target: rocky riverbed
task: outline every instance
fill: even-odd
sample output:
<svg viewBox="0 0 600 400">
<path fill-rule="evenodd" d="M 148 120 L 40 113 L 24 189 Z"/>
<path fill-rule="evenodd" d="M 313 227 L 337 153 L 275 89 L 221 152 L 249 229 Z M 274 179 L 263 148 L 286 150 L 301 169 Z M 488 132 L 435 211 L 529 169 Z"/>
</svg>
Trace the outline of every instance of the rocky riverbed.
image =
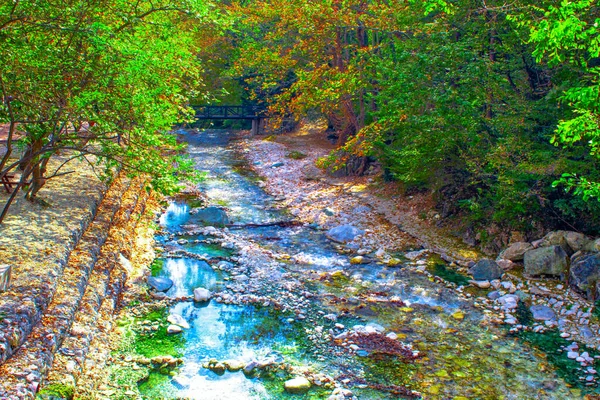
<svg viewBox="0 0 600 400">
<path fill-rule="evenodd" d="M 313 165 L 316 158 L 327 153 L 327 146 L 306 145 L 296 148 L 292 137 L 282 138 L 283 144 L 259 138 L 229 141 L 235 136 L 220 131 L 180 132 L 198 169 L 208 172 L 205 182 L 168 202 L 157 220 L 156 259 L 133 293 L 127 294 L 117 330 L 111 334 L 111 354 L 101 368 L 93 393 L 98 398 L 303 399 L 476 398 L 531 398 L 554 399 L 580 398 L 597 392 L 597 320 L 590 303 L 558 280 L 525 278 L 517 265 L 509 270 L 482 260 L 477 252 L 420 224 L 414 212 L 388 214 L 393 207 L 384 197 L 371 198 L 363 183 L 327 177 Z M 592 331 L 587 340 L 585 327 Z"/>
</svg>

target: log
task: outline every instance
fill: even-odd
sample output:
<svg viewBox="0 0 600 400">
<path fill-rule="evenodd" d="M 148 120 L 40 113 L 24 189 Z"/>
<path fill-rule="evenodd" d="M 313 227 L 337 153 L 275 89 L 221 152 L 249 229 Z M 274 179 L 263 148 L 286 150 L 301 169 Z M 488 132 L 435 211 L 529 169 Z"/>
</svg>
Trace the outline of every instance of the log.
<svg viewBox="0 0 600 400">
<path fill-rule="evenodd" d="M 277 226 L 282 227 L 288 227 L 299 226 L 303 225 L 302 222 L 293 220 L 291 221 L 280 221 L 268 223 L 260 224 L 251 223 L 245 224 L 230 224 L 226 225 L 227 228 L 232 229 L 256 228 Z"/>
</svg>

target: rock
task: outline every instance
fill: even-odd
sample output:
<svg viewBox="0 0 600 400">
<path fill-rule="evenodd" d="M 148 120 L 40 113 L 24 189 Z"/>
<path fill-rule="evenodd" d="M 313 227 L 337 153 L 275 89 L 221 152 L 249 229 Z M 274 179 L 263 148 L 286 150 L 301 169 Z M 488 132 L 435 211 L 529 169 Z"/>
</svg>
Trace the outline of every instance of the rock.
<svg viewBox="0 0 600 400">
<path fill-rule="evenodd" d="M 244 369 L 245 365 L 242 361 L 236 360 L 228 360 L 223 362 L 228 371 L 233 372 L 239 371 L 243 369 Z"/>
<path fill-rule="evenodd" d="M 302 171 L 304 179 L 308 181 L 316 181 L 320 180 L 323 176 L 323 173 L 319 168 L 312 164 L 308 164 L 302 168 Z"/>
<path fill-rule="evenodd" d="M 180 315 L 176 314 L 170 314 L 167 319 L 168 322 L 174 325 L 180 326 L 181 328 L 185 329 L 189 329 L 190 327 L 189 323 Z"/>
<path fill-rule="evenodd" d="M 491 280 L 498 279 L 503 275 L 503 272 L 495 261 L 487 259 L 483 259 L 478 262 L 470 268 L 469 272 L 473 277 L 475 281 L 487 281 Z"/>
<path fill-rule="evenodd" d="M 225 365 L 222 363 L 218 362 L 216 363 L 212 363 L 208 365 L 208 369 L 209 369 L 218 375 L 222 375 L 225 373 L 226 369 Z"/>
<path fill-rule="evenodd" d="M 491 291 L 493 292 L 488 293 L 487 297 L 491 300 L 496 300 L 501 297 L 501 296 L 500 292 L 496 291 Z"/>
<path fill-rule="evenodd" d="M 403 263 L 402 262 L 400 259 L 394 258 L 392 258 L 388 260 L 386 264 L 390 267 L 395 267 Z"/>
<path fill-rule="evenodd" d="M 202 288 L 195 288 L 193 294 L 194 292 L 194 301 L 197 302 L 205 302 L 210 300 L 212 296 L 212 294 L 208 289 Z"/>
<path fill-rule="evenodd" d="M 253 373 L 257 368 L 258 367 L 258 363 L 256 361 L 252 361 L 247 364 L 246 365 L 243 369 L 244 374 L 249 375 Z"/>
<path fill-rule="evenodd" d="M 183 328 L 177 325 L 172 325 L 174 324 L 167 326 L 167 333 L 171 334 L 175 334 L 180 333 L 183 331 Z"/>
<path fill-rule="evenodd" d="M 575 252 L 582 250 L 589 243 L 593 240 L 587 236 L 583 234 L 578 232 L 566 231 L 564 236 L 570 248 Z"/>
<path fill-rule="evenodd" d="M 509 260 L 503 259 L 499 259 L 501 260 L 496 260 L 496 262 L 498 265 L 503 271 L 507 271 L 513 269 L 516 265 L 515 263 Z"/>
<path fill-rule="evenodd" d="M 165 292 L 169 290 L 173 285 L 173 281 L 171 279 L 164 277 L 149 277 L 147 280 L 148 285 L 155 290 L 159 292 Z"/>
<path fill-rule="evenodd" d="M 485 289 L 490 288 L 491 284 L 489 281 L 481 281 L 469 280 L 469 283 L 479 288 Z"/>
<path fill-rule="evenodd" d="M 284 388 L 286 392 L 293 394 L 301 394 L 305 393 L 310 389 L 311 385 L 310 381 L 303 377 L 298 377 L 288 380 L 284 384 Z"/>
<path fill-rule="evenodd" d="M 555 312 L 549 307 L 542 305 L 534 305 L 530 307 L 530 311 L 531 311 L 533 315 L 533 319 L 539 321 L 547 321 L 552 320 L 556 318 Z"/>
<path fill-rule="evenodd" d="M 574 250 L 571 247 L 567 241 L 568 231 L 554 231 L 550 232 L 545 236 L 541 240 L 539 247 L 544 247 L 559 246 L 563 248 L 568 255 L 574 254 Z"/>
<path fill-rule="evenodd" d="M 356 236 L 364 234 L 365 232 L 349 224 L 348 224 L 335 227 L 329 230 L 326 235 L 329 239 L 339 243 L 345 243 L 353 241 L 356 237 Z"/>
<path fill-rule="evenodd" d="M 600 280 L 600 253 L 579 253 L 574 254 L 571 260 L 570 274 L 570 286 L 579 291 L 586 294 L 589 300 L 595 300 L 594 296 L 600 295 L 596 291 L 596 285 Z"/>
<path fill-rule="evenodd" d="M 229 224 L 229 220 L 226 211 L 218 207 L 212 206 L 202 208 L 197 208 L 193 209 L 190 213 L 194 214 L 201 222 L 207 225 L 222 226 Z"/>
<path fill-rule="evenodd" d="M 498 259 L 503 259 L 513 261 L 519 261 L 523 260 L 524 254 L 530 250 L 534 248 L 530 243 L 526 242 L 518 242 L 512 244 L 507 248 L 499 254 Z"/>
<path fill-rule="evenodd" d="M 367 264 L 371 261 L 366 257 L 362 256 L 357 256 L 350 259 L 350 263 L 354 265 L 361 264 Z"/>
<path fill-rule="evenodd" d="M 509 310 L 516 309 L 518 305 L 519 297 L 516 295 L 512 294 L 508 294 L 498 298 L 497 301 L 502 307 Z"/>
<path fill-rule="evenodd" d="M 412 260 L 414 260 L 422 256 L 428 252 L 429 251 L 425 249 L 423 250 L 413 251 L 405 253 L 404 255 L 407 259 Z"/>
<path fill-rule="evenodd" d="M 583 248 L 582 250 L 589 252 L 600 252 L 600 239 L 596 239 L 596 240 L 588 242 Z"/>
<path fill-rule="evenodd" d="M 463 320 L 465 317 L 465 315 L 463 311 L 459 310 L 450 315 L 455 319 L 458 320 Z"/>
<path fill-rule="evenodd" d="M 528 251 L 524 257 L 524 271 L 526 275 L 533 276 L 545 275 L 560 276 L 565 274 L 568 264 L 568 256 L 563 247 L 556 245 L 554 246 L 542 247 Z"/>
</svg>

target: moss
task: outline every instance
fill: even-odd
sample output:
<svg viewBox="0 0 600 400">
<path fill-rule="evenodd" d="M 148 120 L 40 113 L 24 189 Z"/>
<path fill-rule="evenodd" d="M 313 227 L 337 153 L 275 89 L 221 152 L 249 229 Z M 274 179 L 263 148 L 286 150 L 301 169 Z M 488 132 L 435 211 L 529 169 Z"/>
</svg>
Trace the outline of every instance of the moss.
<svg viewBox="0 0 600 400">
<path fill-rule="evenodd" d="M 598 321 L 600 321 L 600 299 L 598 300 L 597 300 L 593 308 L 592 313 L 593 318 L 594 318 Z"/>
<path fill-rule="evenodd" d="M 592 388 L 585 386 L 585 382 L 580 381 L 579 377 L 583 375 L 580 364 L 577 361 L 567 358 L 564 352 L 557 352 L 563 346 L 568 346 L 570 342 L 560 337 L 559 330 L 550 330 L 542 334 L 529 331 L 520 331 L 517 336 L 521 339 L 545 353 L 548 363 L 554 367 L 557 374 L 573 387 L 580 389 L 584 392 L 589 392 L 595 389 L 597 394 L 598 388 Z M 580 352 L 587 351 L 593 358 L 598 352 L 585 346 L 580 346 Z"/>
<path fill-rule="evenodd" d="M 160 272 L 163 268 L 165 261 L 164 259 L 160 258 L 155 258 L 150 266 L 151 274 L 154 277 L 158 276 Z"/>
<path fill-rule="evenodd" d="M 164 374 L 160 372 L 151 372 L 146 378 L 138 382 L 138 388 L 140 392 L 144 395 L 144 398 L 168 399 L 175 398 L 170 396 L 169 397 L 167 390 L 169 390 L 168 385 L 172 377 L 168 374 Z"/>
<path fill-rule="evenodd" d="M 63 384 L 56 383 L 58 384 L 52 384 L 45 387 L 37 394 L 36 398 L 40 399 L 55 400 L 64 399 L 68 400 L 73 399 L 75 390 L 74 386 Z"/>
<path fill-rule="evenodd" d="M 434 275 L 445 280 L 456 284 L 460 286 L 465 286 L 469 284 L 469 279 L 465 276 L 449 268 L 444 264 L 439 262 L 434 264 L 430 268 L 430 272 Z"/>
<path fill-rule="evenodd" d="M 298 160 L 303 159 L 307 157 L 307 155 L 299 151 L 292 151 L 286 154 L 287 159 L 288 158 Z"/>
<path fill-rule="evenodd" d="M 171 335 L 167 333 L 167 324 L 161 324 L 160 328 L 157 331 L 149 333 L 137 333 L 136 338 L 133 344 L 133 348 L 137 354 L 150 358 L 157 356 L 169 355 L 180 358 L 184 340 L 181 335 Z M 157 320 L 166 321 L 166 313 L 161 313 L 158 318 L 154 318 L 156 312 L 152 312 L 141 319 L 146 320 L 155 321 Z"/>
<path fill-rule="evenodd" d="M 521 302 L 518 302 L 517 308 L 515 314 L 520 324 L 525 325 L 530 325 L 534 322 L 533 317 L 533 315 L 529 309 L 529 308 L 525 303 L 520 301 Z"/>
</svg>

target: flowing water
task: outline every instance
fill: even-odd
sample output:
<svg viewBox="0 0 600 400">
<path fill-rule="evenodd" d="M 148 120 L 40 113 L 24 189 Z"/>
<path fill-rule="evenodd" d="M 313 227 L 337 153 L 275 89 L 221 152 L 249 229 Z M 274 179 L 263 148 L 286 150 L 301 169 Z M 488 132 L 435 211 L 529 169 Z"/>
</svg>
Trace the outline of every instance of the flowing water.
<svg viewBox="0 0 600 400">
<path fill-rule="evenodd" d="M 540 399 L 576 398 L 562 380 L 553 373 L 542 356 L 499 329 L 482 324 L 483 315 L 468 302 L 458 298 L 455 292 L 408 268 L 389 268 L 375 264 L 350 266 L 347 256 L 339 253 L 318 229 L 309 226 L 273 227 L 231 229 L 228 234 L 259 247 L 267 254 L 292 254 L 295 262 L 280 259 L 268 261 L 271 268 L 265 280 L 273 280 L 271 299 L 296 297 L 301 313 L 258 303 L 226 304 L 213 300 L 202 304 L 186 301 L 178 302 L 168 312 L 183 316 L 192 327 L 183 331 L 182 365 L 173 376 L 149 381 L 142 388 L 146 398 L 227 399 L 327 399 L 331 394 L 335 385 L 348 387 L 358 399 L 381 399 L 404 398 L 397 388 L 403 386 L 422 393 L 423 398 Z M 285 211 L 278 208 L 278 201 L 260 189 L 259 180 L 245 169 L 243 162 L 228 145 L 231 136 L 225 131 L 181 131 L 189 145 L 188 150 L 198 169 L 207 172 L 206 178 L 199 186 L 213 204 L 225 206 L 234 224 L 261 224 L 289 219 Z M 163 231 L 156 239 L 170 249 L 221 259 L 236 255 L 240 248 L 230 251 L 204 234 L 176 235 L 185 226 L 199 223 L 184 200 L 171 203 L 161 219 Z M 174 297 L 190 296 L 194 288 L 203 287 L 215 292 L 226 290 L 231 281 L 229 273 L 195 257 L 166 257 L 159 275 L 171 278 L 175 284 L 166 295 Z M 352 353 L 328 339 L 327 332 L 337 334 L 348 328 L 335 327 L 335 322 L 349 328 L 355 325 L 382 326 L 421 355 L 413 362 L 395 357 L 375 357 L 376 352 L 361 350 Z M 236 360 L 244 363 L 265 360 L 292 366 L 296 370 L 330 377 L 333 382 L 316 385 L 305 395 L 287 394 L 283 389 L 283 381 L 290 377 L 289 369 L 282 368 L 265 375 L 216 371 L 203 367 L 210 361 Z M 332 314 L 337 316 L 336 322 L 324 317 Z M 286 286 L 287 276 L 296 286 Z"/>
</svg>

